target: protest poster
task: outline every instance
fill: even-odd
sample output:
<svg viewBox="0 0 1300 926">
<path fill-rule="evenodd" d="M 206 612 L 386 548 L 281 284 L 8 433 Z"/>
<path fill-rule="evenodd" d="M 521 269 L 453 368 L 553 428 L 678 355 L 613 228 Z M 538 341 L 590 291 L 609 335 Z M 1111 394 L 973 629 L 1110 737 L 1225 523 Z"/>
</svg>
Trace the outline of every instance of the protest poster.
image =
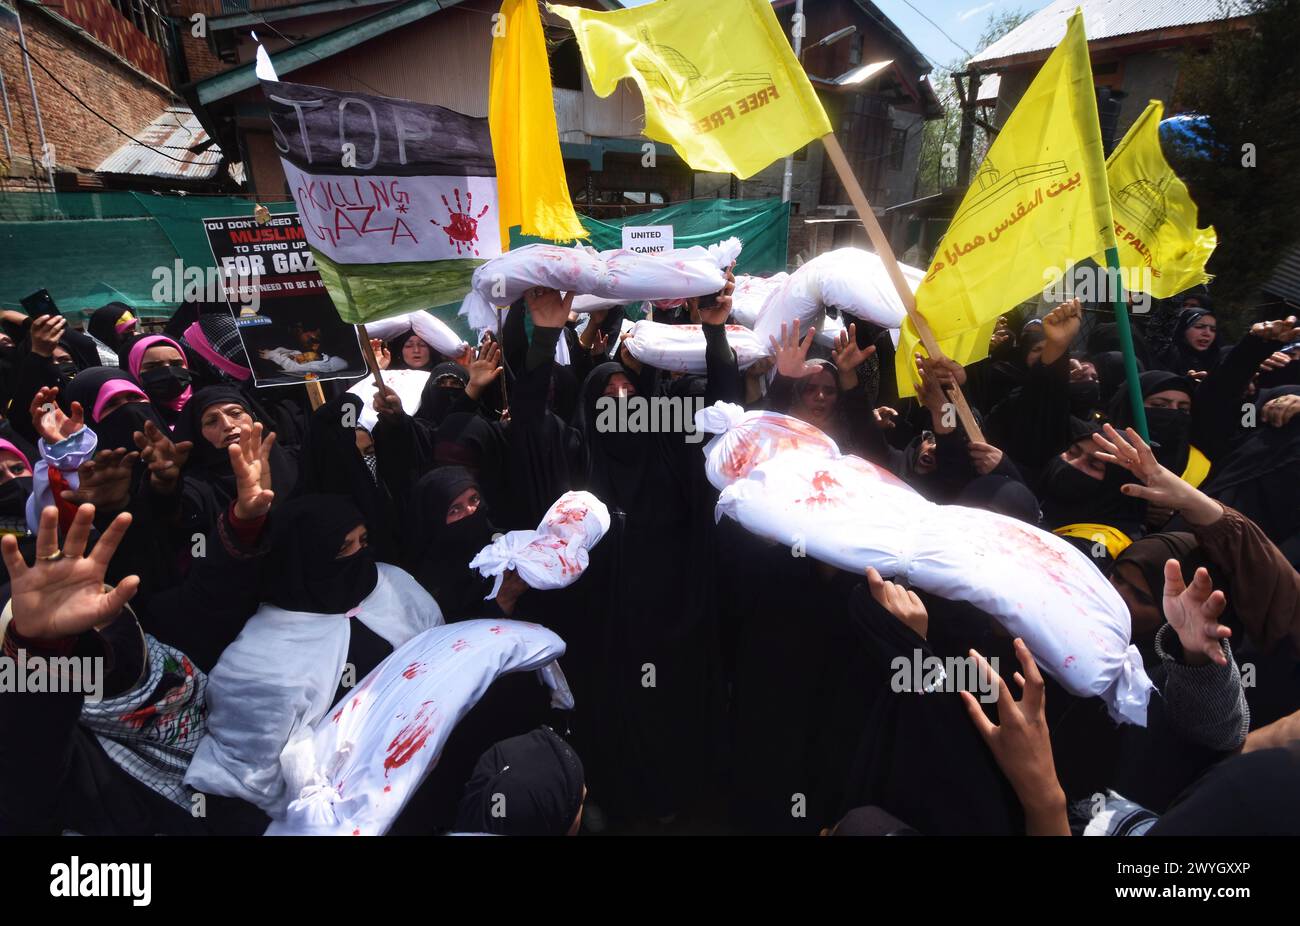
<svg viewBox="0 0 1300 926">
<path fill-rule="evenodd" d="M 657 225 L 653 226 L 625 226 L 622 230 L 622 248 L 638 253 L 658 253 L 673 250 L 674 230 L 672 225 Z"/>
<path fill-rule="evenodd" d="M 274 215 L 264 224 L 249 216 L 204 219 L 204 225 L 216 264 L 220 268 L 225 298 L 233 314 L 258 387 L 338 379 L 354 379 L 367 373 L 354 328 L 340 320 L 319 273 L 297 213 Z"/>
</svg>

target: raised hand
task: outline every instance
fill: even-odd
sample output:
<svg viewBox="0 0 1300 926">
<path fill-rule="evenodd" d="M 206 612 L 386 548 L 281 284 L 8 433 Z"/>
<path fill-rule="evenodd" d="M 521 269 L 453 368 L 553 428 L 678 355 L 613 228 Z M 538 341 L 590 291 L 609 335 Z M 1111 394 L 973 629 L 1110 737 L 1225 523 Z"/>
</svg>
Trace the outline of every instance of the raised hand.
<svg viewBox="0 0 1300 926">
<path fill-rule="evenodd" d="M 641 361 L 637 359 L 627 347 L 626 342 L 632 336 L 630 332 L 625 332 L 620 337 L 619 360 L 624 367 L 636 374 L 641 374 L 643 367 Z"/>
<path fill-rule="evenodd" d="M 405 413 L 400 399 L 397 394 L 391 387 L 385 385 L 376 389 L 372 404 L 380 418 L 391 420 L 399 418 Z"/>
<path fill-rule="evenodd" d="M 998 448 L 985 442 L 971 441 L 968 447 L 974 469 L 981 475 L 988 475 L 1000 465 L 1004 453 Z"/>
<path fill-rule="evenodd" d="M 52 356 L 55 347 L 66 330 L 66 321 L 63 317 L 55 315 L 48 315 L 33 320 L 31 326 L 30 333 L 31 353 L 48 358 Z"/>
<path fill-rule="evenodd" d="M 29 410 L 35 431 L 48 445 L 52 445 L 73 435 L 84 427 L 84 412 L 79 402 L 73 402 L 71 408 L 71 416 L 65 415 L 55 401 L 59 392 L 59 387 L 42 387 L 37 392 L 30 405 Z"/>
<path fill-rule="evenodd" d="M 820 369 L 818 365 L 807 361 L 807 356 L 816 332 L 816 328 L 810 328 L 804 337 L 800 339 L 800 320 L 794 319 L 792 328 L 788 329 L 787 324 L 783 322 L 781 328 L 780 339 L 769 335 L 772 352 L 776 359 L 777 372 L 790 379 L 799 379 L 814 374 Z"/>
<path fill-rule="evenodd" d="M 1223 515 L 1222 506 L 1177 476 L 1158 462 L 1150 448 L 1135 430 L 1129 427 L 1123 436 L 1111 425 L 1106 424 L 1101 434 L 1093 434 L 1093 440 L 1100 449 L 1095 455 L 1102 460 L 1125 468 L 1144 484 L 1127 483 L 1121 486 L 1121 493 L 1144 499 L 1158 507 L 1179 511 L 1193 524 L 1206 525 L 1218 520 Z"/>
<path fill-rule="evenodd" d="M 1294 358 L 1292 354 L 1281 351 L 1275 351 L 1260 364 L 1257 372 L 1264 373 L 1283 368 L 1289 364 Z"/>
<path fill-rule="evenodd" d="M 74 490 L 65 490 L 60 494 L 63 500 L 79 504 L 91 504 L 101 511 L 120 511 L 126 507 L 130 499 L 132 477 L 136 461 L 140 459 L 140 453 L 120 448 L 99 451 L 93 458 L 82 463 L 78 468 L 78 487 Z"/>
<path fill-rule="evenodd" d="M 466 394 L 470 399 L 477 400 L 483 393 L 503 372 L 501 361 L 502 352 L 498 342 L 486 342 L 480 346 L 475 357 L 469 364 L 469 381 L 466 387 Z"/>
<path fill-rule="evenodd" d="M 1185 661 L 1190 665 L 1203 665 L 1210 661 L 1224 667 L 1229 663 L 1219 641 L 1231 638 L 1231 629 L 1217 622 L 1226 607 L 1226 597 L 1222 591 L 1213 589 L 1208 571 L 1203 567 L 1197 569 L 1190 587 L 1184 583 L 1180 563 L 1174 558 L 1165 562 L 1162 609 L 1166 619 L 1178 635 L 1184 654 Z"/>
<path fill-rule="evenodd" d="M 1264 339 L 1287 343 L 1300 339 L 1300 328 L 1297 324 L 1297 316 L 1290 316 L 1285 319 L 1260 322 L 1253 325 L 1250 330 L 1251 335 Z"/>
<path fill-rule="evenodd" d="M 376 359 L 376 362 L 380 370 L 387 370 L 391 363 L 391 354 L 385 342 L 382 339 L 372 338 L 370 340 L 371 347 Z"/>
<path fill-rule="evenodd" d="M 962 690 L 961 696 L 972 721 L 1021 801 L 1026 813 L 1028 835 L 1069 835 L 1064 796 L 1055 772 L 1049 731 L 1045 716 L 1044 680 L 1024 641 L 1018 637 L 1013 643 L 1023 671 L 1015 673 L 1014 678 L 1023 693 L 1021 701 L 1015 701 L 1001 678 L 978 652 L 972 649 L 969 654 L 979 667 L 986 684 L 993 686 L 997 696 L 997 724 L 991 722 L 971 692 Z"/>
<path fill-rule="evenodd" d="M 732 295 L 735 284 L 735 278 L 730 267 L 726 274 L 726 282 L 723 288 L 718 294 L 716 304 L 712 307 L 698 307 L 698 299 L 692 301 L 697 308 L 701 324 L 724 324 L 731 315 L 732 307 Z"/>
<path fill-rule="evenodd" d="M 856 323 L 850 323 L 846 330 L 841 332 L 832 351 L 833 360 L 837 369 L 841 390 L 850 390 L 857 387 L 857 368 L 877 351 L 874 345 L 869 345 L 865 348 L 858 347 L 856 337 Z"/>
<path fill-rule="evenodd" d="M 999 316 L 995 324 L 995 328 L 990 338 L 990 354 L 1001 347 L 1012 339 L 1012 333 L 1008 322 L 1006 316 Z"/>
<path fill-rule="evenodd" d="M 142 431 L 134 432 L 133 439 L 140 452 L 140 458 L 147 463 L 152 488 L 160 494 L 172 494 L 179 484 L 183 469 L 193 448 L 193 443 L 189 441 L 176 443 L 152 421 L 145 421 Z"/>
<path fill-rule="evenodd" d="M 529 289 L 524 293 L 525 305 L 537 327 L 562 328 L 567 323 L 575 293 L 561 294 L 558 290 L 537 286 Z"/>
<path fill-rule="evenodd" d="M 1267 424 L 1274 427 L 1284 427 L 1300 410 L 1300 396 L 1288 394 L 1279 396 L 1265 403 L 1261 410 L 1260 418 Z"/>
<path fill-rule="evenodd" d="M 867 567 L 866 574 L 869 590 L 874 600 L 923 639 L 927 639 L 928 625 L 928 613 L 924 605 L 916 594 L 910 590 L 882 578 L 874 567 Z"/>
<path fill-rule="evenodd" d="M 946 357 L 928 358 L 918 352 L 914 356 L 919 384 L 917 388 L 917 398 L 930 412 L 933 429 L 938 433 L 949 433 L 955 429 L 955 424 L 949 425 L 947 421 L 956 419 L 948 414 L 950 402 L 948 390 L 960 387 L 966 380 L 966 370 L 958 363 Z"/>
<path fill-rule="evenodd" d="M 95 513 L 94 505 L 79 506 L 60 552 L 58 541 L 58 513 L 54 506 L 44 507 L 38 525 L 35 562 L 29 568 L 19 551 L 16 538 L 9 534 L 0 539 L 0 551 L 10 576 L 13 625 L 18 634 L 32 640 L 53 641 L 76 636 L 90 629 L 111 623 L 140 587 L 137 576 L 126 577 L 112 590 L 104 591 L 104 579 L 107 568 L 131 521 L 131 515 L 124 512 L 118 515 L 101 535 L 88 557 L 85 550 Z"/>
<path fill-rule="evenodd" d="M 266 515 L 274 499 L 270 454 L 276 439 L 274 432 L 265 435 L 262 422 L 255 422 L 250 426 L 241 427 L 240 440 L 227 447 L 236 482 L 235 516 L 242 521 L 256 520 Z"/>
<path fill-rule="evenodd" d="M 896 427 L 898 416 L 897 410 L 890 406 L 881 406 L 873 409 L 873 419 L 877 427 L 882 430 L 891 430 Z"/>
<path fill-rule="evenodd" d="M 1080 302 L 1077 298 L 1053 308 L 1042 320 L 1042 326 L 1046 341 L 1040 361 L 1045 365 L 1050 364 L 1068 351 L 1070 345 L 1079 332 L 1082 324 L 1082 308 Z"/>
</svg>

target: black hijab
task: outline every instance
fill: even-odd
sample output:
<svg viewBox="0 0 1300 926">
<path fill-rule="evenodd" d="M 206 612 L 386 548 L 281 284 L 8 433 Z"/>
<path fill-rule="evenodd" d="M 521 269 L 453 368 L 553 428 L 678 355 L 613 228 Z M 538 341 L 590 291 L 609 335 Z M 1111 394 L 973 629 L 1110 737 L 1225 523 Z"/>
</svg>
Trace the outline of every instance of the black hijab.
<svg viewBox="0 0 1300 926">
<path fill-rule="evenodd" d="M 1155 454 L 1161 464 L 1176 474 L 1181 474 L 1187 466 L 1192 421 L 1190 412 L 1167 408 L 1149 408 L 1145 409 L 1150 438 L 1155 444 Z M 1139 390 L 1144 400 L 1157 393 L 1169 390 L 1181 391 L 1194 398 L 1196 389 L 1194 382 L 1185 376 L 1163 370 L 1152 370 L 1139 375 Z M 1133 425 L 1133 419 L 1128 382 L 1123 382 L 1112 397 L 1110 408 L 1110 420 L 1119 431 Z"/>
<path fill-rule="evenodd" d="M 230 385 L 208 386 L 195 393 L 182 411 L 173 437 L 176 442 L 190 441 L 194 444 L 184 471 L 186 494 L 197 496 L 191 500 L 214 519 L 237 495 L 236 479 L 229 458 L 228 449 L 215 447 L 202 435 L 202 418 L 205 411 L 214 405 L 232 403 L 242 406 L 256 422 L 268 423 L 266 417 L 240 389 Z M 277 441 L 271 450 L 272 489 L 275 493 L 277 507 L 288 497 L 296 482 L 298 470 Z"/>
<path fill-rule="evenodd" d="M 457 400 L 462 397 L 469 380 L 469 373 L 461 364 L 454 362 L 443 362 L 434 366 L 422 391 L 419 407 L 413 417 L 428 422 L 436 427 L 446 419 Z M 458 389 L 438 385 L 438 381 L 446 377 L 454 377 L 460 384 Z"/>
<path fill-rule="evenodd" d="M 389 369 L 397 370 L 414 369 L 405 360 L 402 353 L 404 347 L 411 338 L 418 336 L 412 329 L 398 335 L 389 341 L 387 345 L 390 352 Z M 441 354 L 426 342 L 430 357 L 427 366 L 421 369 L 431 370 L 441 362 Z"/>
<path fill-rule="evenodd" d="M 1143 500 L 1122 494 L 1119 487 L 1135 480 L 1127 470 L 1107 463 L 1104 477 L 1099 480 L 1079 470 L 1056 454 L 1045 465 L 1040 476 L 1036 493 L 1042 504 L 1044 526 L 1051 529 L 1077 523 L 1101 523 L 1116 528 L 1132 538 L 1140 535 L 1147 505 Z M 1097 425 L 1072 418 L 1070 422 L 1070 442 L 1072 446 L 1098 430 Z"/>
<path fill-rule="evenodd" d="M 336 558 L 348 533 L 365 522 L 359 509 L 345 495 L 301 495 L 282 505 L 272 516 L 271 551 L 264 582 L 263 600 L 285 610 L 321 614 L 345 614 L 355 607 L 375 589 L 379 574 L 371 551 L 367 546 L 344 560 Z"/>
<path fill-rule="evenodd" d="M 116 330 L 117 320 L 125 313 L 135 314 L 131 307 L 121 302 L 110 302 L 92 313 L 87 324 L 87 331 L 105 345 L 117 353 L 121 354 L 123 340 L 135 330 L 135 326 L 120 334 Z"/>
<path fill-rule="evenodd" d="M 468 566 L 471 559 L 490 542 L 496 531 L 490 520 L 486 501 L 482 501 L 474 513 L 451 524 L 445 522 L 450 504 L 467 489 L 480 489 L 477 479 L 463 466 L 445 466 L 426 474 L 414 486 L 411 501 L 411 514 L 414 525 L 411 551 L 408 562 L 410 572 L 433 597 L 448 620 L 464 619 L 479 614 L 493 582 Z"/>
<path fill-rule="evenodd" d="M 1186 333 L 1195 323 L 1205 316 L 1215 316 L 1212 311 L 1200 307 L 1185 309 L 1180 313 L 1169 347 L 1161 354 L 1161 366 L 1180 375 L 1185 375 L 1188 370 L 1211 372 L 1218 366 L 1222 353 L 1222 334 L 1217 332 L 1214 340 L 1209 347 L 1203 350 L 1196 350 L 1187 342 Z"/>
<path fill-rule="evenodd" d="M 320 406 L 311 416 L 307 434 L 298 456 L 298 473 L 294 494 L 334 494 L 348 496 L 362 513 L 369 528 L 370 545 L 377 559 L 384 562 L 394 561 L 393 518 L 392 502 L 385 487 L 378 481 L 356 445 L 356 427 L 346 427 L 344 421 L 360 422 L 363 401 L 355 394 L 345 393 Z"/>
<path fill-rule="evenodd" d="M 521 836 L 562 836 L 568 833 L 582 806 L 584 781 L 583 765 L 577 754 L 561 737 L 548 727 L 543 726 L 529 733 L 496 743 L 481 756 L 467 785 L 458 811 L 456 827 L 459 831 Z M 503 801 L 505 813 L 495 813 Z"/>
<path fill-rule="evenodd" d="M 620 374 L 635 379 L 620 362 L 605 362 L 594 367 L 583 383 L 575 426 L 580 435 L 584 455 L 582 470 L 586 487 L 604 500 L 613 501 L 626 510 L 633 500 L 642 495 L 642 485 L 654 451 L 653 434 L 635 433 L 619 429 L 603 431 L 596 426 L 601 413 L 598 404 L 611 377 Z"/>
</svg>

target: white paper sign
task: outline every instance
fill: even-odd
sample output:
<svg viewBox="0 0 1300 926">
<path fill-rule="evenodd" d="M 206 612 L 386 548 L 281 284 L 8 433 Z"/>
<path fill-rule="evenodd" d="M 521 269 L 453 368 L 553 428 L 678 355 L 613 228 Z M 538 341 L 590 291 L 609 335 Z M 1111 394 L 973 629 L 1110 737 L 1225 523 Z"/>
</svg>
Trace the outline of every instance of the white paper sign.
<svg viewBox="0 0 1300 926">
<path fill-rule="evenodd" d="M 644 254 L 657 253 L 673 249 L 674 233 L 673 225 L 663 225 L 661 226 L 625 226 L 622 230 L 622 249 Z"/>
</svg>

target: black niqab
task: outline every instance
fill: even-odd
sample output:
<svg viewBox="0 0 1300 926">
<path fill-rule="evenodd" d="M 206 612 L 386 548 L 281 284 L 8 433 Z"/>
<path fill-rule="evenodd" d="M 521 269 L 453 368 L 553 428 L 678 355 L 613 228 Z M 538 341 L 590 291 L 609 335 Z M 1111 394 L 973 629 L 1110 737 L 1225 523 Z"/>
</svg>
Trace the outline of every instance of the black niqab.
<svg viewBox="0 0 1300 926">
<path fill-rule="evenodd" d="M 267 570 L 264 575 L 263 599 L 284 610 L 323 614 L 345 614 L 354 608 L 375 589 L 379 573 L 368 547 L 344 559 L 337 558 L 348 534 L 364 522 L 360 510 L 344 495 L 302 495 L 284 504 L 272 515 L 271 552 Z"/>
</svg>

